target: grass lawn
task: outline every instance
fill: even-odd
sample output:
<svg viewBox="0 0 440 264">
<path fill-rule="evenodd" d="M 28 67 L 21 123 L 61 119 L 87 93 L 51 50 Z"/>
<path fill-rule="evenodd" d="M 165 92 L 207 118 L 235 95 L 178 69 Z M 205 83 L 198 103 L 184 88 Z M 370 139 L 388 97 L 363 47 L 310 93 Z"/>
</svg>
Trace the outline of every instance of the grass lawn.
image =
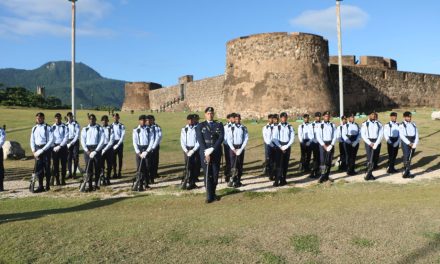
<svg viewBox="0 0 440 264">
<path fill-rule="evenodd" d="M 15 199 L 0 199 L 0 263 L 249 263 L 440 263 L 440 180 L 402 185 L 371 183 L 334 183 L 300 189 L 294 187 L 274 193 L 238 192 L 227 189 L 222 191 L 222 201 L 205 206 L 203 194 L 183 194 L 179 196 L 164 195 L 160 196 L 144 193 L 130 197 L 101 200 L 97 194 L 65 198 L 53 193 L 53 197 L 34 197 Z M 186 113 L 161 113 L 155 115 L 165 134 L 161 147 L 160 167 L 159 174 L 163 177 L 173 177 L 182 173 L 183 165 L 179 139 L 180 129 L 185 123 Z M 430 121 L 430 109 L 418 109 L 413 119 L 418 125 L 421 140 L 413 161 L 414 167 L 429 170 L 439 169 L 440 122 Z M 10 109 L 0 108 L 0 125 L 7 124 L 7 139 L 20 142 L 30 156 L 29 136 L 37 109 Z M 261 165 L 264 158 L 261 131 L 264 122 L 257 124 L 245 121 L 251 135 L 245 158 L 245 174 L 250 175 L 261 175 Z M 135 173 L 134 156 L 131 140 L 131 131 L 136 126 L 138 114 L 122 113 L 121 120 L 127 127 L 124 176 L 130 177 Z M 29 178 L 34 162 L 30 159 L 23 161 L 5 161 L 6 181 Z M 298 176 L 299 148 L 296 140 L 292 151 L 289 177 Z M 365 151 L 361 143 L 358 163 L 361 168 L 365 160 Z M 86 123 L 86 111 L 78 111 L 79 121 L 83 127 Z M 386 147 L 382 146 L 381 166 L 386 167 Z M 56 111 L 45 111 L 48 123 L 52 124 L 52 117 Z M 388 112 L 378 115 L 384 124 L 388 119 Z M 105 112 L 94 112 L 99 118 Z M 400 120 L 403 109 L 398 111 Z M 298 124 L 291 121 L 296 130 Z M 66 192 L 78 192 L 76 188 Z M 84 164 L 81 154 L 80 165 Z"/>
</svg>

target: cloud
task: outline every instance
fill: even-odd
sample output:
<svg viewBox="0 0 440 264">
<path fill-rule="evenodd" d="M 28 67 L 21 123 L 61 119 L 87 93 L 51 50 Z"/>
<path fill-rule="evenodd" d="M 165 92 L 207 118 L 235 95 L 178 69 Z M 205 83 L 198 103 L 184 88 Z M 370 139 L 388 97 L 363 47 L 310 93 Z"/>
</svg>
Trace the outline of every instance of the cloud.
<svg viewBox="0 0 440 264">
<path fill-rule="evenodd" d="M 0 35 L 7 36 L 15 35 L 20 36 L 49 35 L 58 36 L 68 36 L 70 32 L 71 11 L 70 4 L 67 0 L 1 0 L 0 6 L 3 10 L 0 16 Z M 77 31 L 78 35 L 89 36 L 109 36 L 113 34 L 112 30 L 95 27 L 97 21 L 103 18 L 112 11 L 113 7 L 108 1 L 100 0 L 85 0 L 77 2 Z"/>
<path fill-rule="evenodd" d="M 293 26 L 300 26 L 324 35 L 336 35 L 336 7 L 333 6 L 326 9 L 318 10 L 311 10 L 305 11 L 295 18 L 290 20 L 290 24 Z M 359 7 L 350 5 L 341 5 L 341 20 L 343 30 L 360 28 L 364 27 L 368 23 L 369 15 Z"/>
</svg>

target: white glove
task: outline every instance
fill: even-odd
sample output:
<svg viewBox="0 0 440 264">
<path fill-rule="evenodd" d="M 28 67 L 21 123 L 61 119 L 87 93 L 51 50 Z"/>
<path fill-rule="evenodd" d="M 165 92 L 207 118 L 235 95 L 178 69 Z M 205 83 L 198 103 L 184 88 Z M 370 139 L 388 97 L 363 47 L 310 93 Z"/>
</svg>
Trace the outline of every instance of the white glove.
<svg viewBox="0 0 440 264">
<path fill-rule="evenodd" d="M 307 147 L 311 145 L 311 141 L 308 141 L 306 144 Z"/>
<path fill-rule="evenodd" d="M 96 155 L 96 151 L 92 151 L 89 156 L 89 157 L 93 159 Z"/>
<path fill-rule="evenodd" d="M 119 145 L 116 145 L 112 147 L 114 148 L 112 149 L 117 150 L 119 146 Z"/>
<path fill-rule="evenodd" d="M 44 152 L 43 149 L 41 149 L 37 150 L 34 154 L 34 157 L 37 158 Z"/>
<path fill-rule="evenodd" d="M 327 152 L 330 152 L 332 150 L 333 146 L 334 145 L 329 145 L 327 148 Z"/>
<path fill-rule="evenodd" d="M 67 148 L 70 148 L 71 147 L 71 143 L 68 143 L 67 146 Z"/>
<path fill-rule="evenodd" d="M 288 147 L 289 146 L 285 145 L 280 148 L 284 151 L 288 149 Z"/>
<path fill-rule="evenodd" d="M 353 142 L 352 145 L 352 147 L 356 147 L 357 143 L 355 142 Z"/>
<path fill-rule="evenodd" d="M 379 145 L 374 145 L 373 148 L 373 150 L 376 150 L 378 146 Z"/>
<path fill-rule="evenodd" d="M 57 146 L 53 148 L 54 153 L 55 152 L 58 152 L 61 148 L 61 146 Z"/>
<path fill-rule="evenodd" d="M 102 155 L 104 155 L 106 151 L 106 149 L 102 150 L 101 156 Z"/>
<path fill-rule="evenodd" d="M 193 152 L 195 151 L 191 150 L 187 152 L 187 156 L 190 157 L 195 153 Z"/>
<path fill-rule="evenodd" d="M 140 157 L 143 159 L 145 159 L 148 154 L 148 151 L 145 151 L 141 153 Z"/>
<path fill-rule="evenodd" d="M 413 144 L 412 149 L 416 149 L 417 145 L 418 144 Z"/>
<path fill-rule="evenodd" d="M 394 149 L 395 148 L 399 146 L 399 142 L 397 140 L 393 145 Z"/>
<path fill-rule="evenodd" d="M 149 148 L 145 151 L 148 153 L 152 152 L 152 148 Z"/>
<path fill-rule="evenodd" d="M 204 153 L 206 157 L 207 156 L 208 156 L 212 154 L 214 150 L 214 148 L 212 147 L 207 149 L 206 149 Z"/>
<path fill-rule="evenodd" d="M 239 156 L 241 155 L 242 151 L 242 149 L 239 149 L 236 151 L 236 155 Z"/>
</svg>

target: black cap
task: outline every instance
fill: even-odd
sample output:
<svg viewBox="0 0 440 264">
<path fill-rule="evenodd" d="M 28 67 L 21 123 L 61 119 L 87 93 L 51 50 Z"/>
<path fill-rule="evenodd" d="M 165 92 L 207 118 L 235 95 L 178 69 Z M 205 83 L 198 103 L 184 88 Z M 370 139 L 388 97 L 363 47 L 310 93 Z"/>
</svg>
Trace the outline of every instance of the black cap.
<svg viewBox="0 0 440 264">
<path fill-rule="evenodd" d="M 150 120 L 154 120 L 154 116 L 150 115 L 146 115 L 145 119 Z"/>
<path fill-rule="evenodd" d="M 231 114 L 227 114 L 226 118 L 228 119 L 231 118 Z"/>
<path fill-rule="evenodd" d="M 72 112 L 68 112 L 67 115 L 68 116 L 73 116 L 73 113 Z"/>
<path fill-rule="evenodd" d="M 268 120 L 269 119 L 273 118 L 273 114 L 269 114 L 268 116 Z"/>
<path fill-rule="evenodd" d="M 348 117 L 355 117 L 356 115 L 357 114 L 352 112 L 348 114 Z"/>
<path fill-rule="evenodd" d="M 304 113 L 303 118 L 309 118 L 310 117 L 309 114 L 305 114 Z"/>
<path fill-rule="evenodd" d="M 396 112 L 392 112 L 391 111 L 390 116 L 397 116 L 397 113 Z"/>
<path fill-rule="evenodd" d="M 343 114 L 340 118 L 340 119 L 344 120 L 342 119 L 346 119 L 348 118 L 344 115 Z"/>
<path fill-rule="evenodd" d="M 150 115 L 150 119 L 154 121 L 155 121 L 155 116 L 154 115 Z"/>
<path fill-rule="evenodd" d="M 101 121 L 108 120 L 109 120 L 109 119 L 107 115 L 103 115 L 101 118 Z"/>
<path fill-rule="evenodd" d="M 403 113 L 403 117 L 411 117 L 412 116 L 411 112 L 407 111 Z"/>
<path fill-rule="evenodd" d="M 120 114 L 117 113 L 113 114 L 113 117 L 117 117 L 115 116 L 119 117 L 119 115 Z"/>
<path fill-rule="evenodd" d="M 214 108 L 212 107 L 208 107 L 205 109 L 205 113 L 212 112 L 214 113 Z"/>
<path fill-rule="evenodd" d="M 317 112 L 313 115 L 316 117 L 321 117 L 321 112 Z"/>
<path fill-rule="evenodd" d="M 140 115 L 138 120 L 145 120 L 146 119 L 146 115 Z"/>
<path fill-rule="evenodd" d="M 239 113 L 235 113 L 235 116 L 233 117 L 238 118 L 236 117 L 241 118 L 241 115 Z"/>
<path fill-rule="evenodd" d="M 199 117 L 199 115 L 197 114 L 193 114 L 193 117 L 196 119 L 200 118 Z"/>
<path fill-rule="evenodd" d="M 273 114 L 273 118 L 274 118 L 278 119 L 279 117 L 279 115 L 277 114 Z"/>
<path fill-rule="evenodd" d="M 325 115 L 331 115 L 329 111 L 326 111 L 322 114 Z"/>
<path fill-rule="evenodd" d="M 369 115 L 374 114 L 376 114 L 376 111 L 375 110 L 371 110 L 370 112 L 369 110 Z"/>
<path fill-rule="evenodd" d="M 36 117 L 44 117 L 45 116 L 44 113 L 40 112 L 39 111 L 36 115 Z"/>
<path fill-rule="evenodd" d="M 280 115 L 280 117 L 287 117 L 288 116 L 286 112 L 282 112 Z"/>
<path fill-rule="evenodd" d="M 91 114 L 88 116 L 89 120 L 93 118 L 96 119 L 96 116 L 93 114 Z"/>
<path fill-rule="evenodd" d="M 57 113 L 53 116 L 56 118 L 61 118 L 62 117 L 60 113 Z"/>
<path fill-rule="evenodd" d="M 192 120 L 194 117 L 194 115 L 190 115 L 192 114 L 186 116 L 188 117 L 185 119 L 189 120 Z"/>
</svg>

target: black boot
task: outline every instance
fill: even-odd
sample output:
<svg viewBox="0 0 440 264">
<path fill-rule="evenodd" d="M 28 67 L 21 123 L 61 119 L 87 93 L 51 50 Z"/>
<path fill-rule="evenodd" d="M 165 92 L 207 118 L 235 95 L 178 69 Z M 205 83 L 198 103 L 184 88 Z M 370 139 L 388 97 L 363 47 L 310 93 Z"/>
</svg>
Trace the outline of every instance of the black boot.
<svg viewBox="0 0 440 264">
<path fill-rule="evenodd" d="M 61 185 L 64 186 L 66 185 L 65 178 L 67 177 L 64 175 L 62 175 L 61 180 Z"/>
<path fill-rule="evenodd" d="M 0 192 L 3 192 L 4 190 L 4 182 L 2 178 L 0 181 Z"/>
</svg>

